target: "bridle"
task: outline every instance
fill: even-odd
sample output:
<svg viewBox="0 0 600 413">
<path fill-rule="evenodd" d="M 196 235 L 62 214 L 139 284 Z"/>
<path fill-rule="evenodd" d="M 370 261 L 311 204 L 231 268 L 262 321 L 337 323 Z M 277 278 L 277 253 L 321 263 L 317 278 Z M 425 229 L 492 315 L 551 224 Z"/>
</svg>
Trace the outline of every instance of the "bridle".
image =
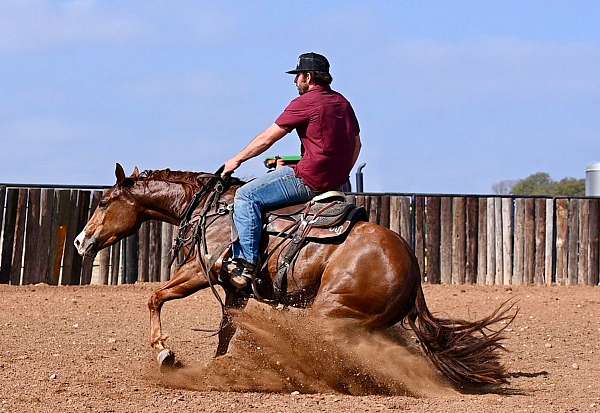
<svg viewBox="0 0 600 413">
<path fill-rule="evenodd" d="M 206 239 L 206 230 L 213 221 L 209 223 L 207 219 L 217 216 L 222 216 L 230 213 L 232 207 L 220 201 L 221 197 L 230 186 L 230 177 L 221 178 L 224 168 L 223 164 L 204 185 L 194 195 L 184 212 L 180 223 L 177 237 L 174 241 L 170 251 L 171 257 L 170 266 L 175 261 L 181 248 L 186 245 L 192 244 L 187 255 L 182 262 L 186 262 L 194 252 L 194 246 L 197 246 L 197 258 L 205 274 L 212 292 L 217 299 L 221 307 L 222 315 L 226 318 L 226 307 L 216 289 L 210 274 L 214 261 L 209 257 Z M 218 330 L 193 329 L 197 331 L 212 332 L 211 336 L 218 334 L 226 326 L 222 324 Z M 196 219 L 192 219 L 195 211 L 204 199 L 203 205 Z"/>
</svg>

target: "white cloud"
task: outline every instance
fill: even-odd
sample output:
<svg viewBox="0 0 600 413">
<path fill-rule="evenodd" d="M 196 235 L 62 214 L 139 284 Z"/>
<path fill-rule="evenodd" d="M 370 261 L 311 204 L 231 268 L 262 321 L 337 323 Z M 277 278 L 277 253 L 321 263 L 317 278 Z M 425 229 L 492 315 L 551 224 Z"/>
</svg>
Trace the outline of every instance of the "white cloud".
<svg viewBox="0 0 600 413">
<path fill-rule="evenodd" d="M 118 43 L 133 38 L 141 36 L 145 30 L 144 26 L 139 20 L 129 16 L 116 15 L 102 10 L 94 0 L 80 0 L 56 2 L 45 0 L 3 0 L 0 4 L 0 51 L 9 52 L 36 51 L 69 45 L 103 42 Z"/>
<path fill-rule="evenodd" d="M 181 47 L 187 44 L 195 46 L 202 45 L 221 45 L 227 43 L 235 35 L 238 22 L 234 13 L 220 5 L 207 4 L 203 2 L 178 2 L 176 6 L 166 2 L 106 2 L 91 0 L 1 0 L 0 5 L 0 53 L 43 51 L 65 48 L 71 49 L 78 46 L 87 48 L 102 45 L 129 45 L 134 42 L 137 46 L 149 45 L 167 47 Z"/>
</svg>

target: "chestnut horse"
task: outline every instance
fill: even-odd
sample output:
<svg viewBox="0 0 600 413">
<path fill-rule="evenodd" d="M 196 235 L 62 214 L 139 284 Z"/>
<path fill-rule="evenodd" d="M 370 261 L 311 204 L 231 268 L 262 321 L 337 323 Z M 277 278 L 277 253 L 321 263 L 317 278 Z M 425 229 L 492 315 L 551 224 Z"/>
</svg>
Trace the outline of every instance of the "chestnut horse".
<svg viewBox="0 0 600 413">
<path fill-rule="evenodd" d="M 493 329 L 493 324 L 503 321 L 508 325 L 515 315 L 507 315 L 512 306 L 501 305 L 489 316 L 475 322 L 438 318 L 428 310 L 421 285 L 421 274 L 416 258 L 407 243 L 395 232 L 374 223 L 357 222 L 341 243 L 308 243 L 299 253 L 287 290 L 290 305 L 309 309 L 313 316 L 343 319 L 369 330 L 383 330 L 401 322 L 408 322 L 428 357 L 441 372 L 456 385 L 497 384 L 506 382 L 506 373 L 499 360 L 503 328 Z M 139 172 L 136 167 L 131 176 L 126 177 L 122 167 L 117 163 L 115 185 L 104 192 L 97 209 L 75 241 L 79 254 L 92 255 L 137 231 L 143 221 L 153 219 L 175 224 L 180 223 L 193 196 L 215 177 L 210 174 L 164 170 Z M 193 249 L 187 261 L 183 263 L 169 281 L 151 295 L 148 304 L 150 312 L 150 344 L 155 349 L 172 363 L 175 355 L 164 345 L 166 337 L 162 334 L 160 316 L 161 307 L 167 301 L 186 297 L 213 284 L 219 284 L 225 292 L 225 309 L 242 309 L 248 301 L 248 293 L 234 289 L 213 270 L 206 274 Z M 217 247 L 230 243 L 230 216 L 215 214 L 205 233 L 208 253 L 217 251 Z M 216 356 L 225 354 L 236 328 L 224 311 Z M 233 178 L 220 199 L 231 205 L 236 190 L 243 182 Z M 274 280 L 277 270 L 277 253 L 268 259 L 263 275 Z M 270 250 L 281 248 L 276 237 L 268 237 L 264 242 Z"/>
</svg>

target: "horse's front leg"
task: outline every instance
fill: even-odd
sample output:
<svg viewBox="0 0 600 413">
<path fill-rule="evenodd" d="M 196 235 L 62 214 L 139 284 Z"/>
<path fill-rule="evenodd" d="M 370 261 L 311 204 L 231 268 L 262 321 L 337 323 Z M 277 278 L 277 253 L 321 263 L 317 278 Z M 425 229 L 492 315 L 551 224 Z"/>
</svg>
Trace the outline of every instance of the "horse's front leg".
<svg viewBox="0 0 600 413">
<path fill-rule="evenodd" d="M 165 345 L 165 341 L 167 337 L 162 334 L 160 312 L 163 304 L 167 301 L 186 297 L 200 290 L 209 286 L 208 282 L 196 260 L 193 260 L 183 265 L 177 270 L 172 279 L 152 294 L 148 302 L 148 307 L 150 311 L 150 345 L 160 352 L 158 358 L 160 366 L 168 366 L 174 364 L 174 355 Z"/>
<path fill-rule="evenodd" d="M 241 294 L 238 290 L 227 288 L 225 290 L 225 312 L 222 318 L 219 333 L 219 340 L 215 356 L 216 357 L 226 354 L 231 340 L 237 329 L 230 314 L 226 311 L 230 309 L 243 309 L 246 305 L 248 301 L 248 296 Z"/>
</svg>

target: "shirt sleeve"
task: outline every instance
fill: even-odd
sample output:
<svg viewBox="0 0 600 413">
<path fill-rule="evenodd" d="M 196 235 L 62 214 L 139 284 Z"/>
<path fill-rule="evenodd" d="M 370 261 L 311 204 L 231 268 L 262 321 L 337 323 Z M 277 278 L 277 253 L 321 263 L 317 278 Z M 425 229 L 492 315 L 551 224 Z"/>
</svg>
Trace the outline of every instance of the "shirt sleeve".
<svg viewBox="0 0 600 413">
<path fill-rule="evenodd" d="M 353 119 L 353 121 L 356 131 L 355 135 L 359 135 L 360 133 L 360 126 L 357 118 L 353 109 L 351 105 L 349 105 L 349 111 Z"/>
<path fill-rule="evenodd" d="M 275 121 L 277 125 L 289 132 L 298 127 L 308 123 L 310 116 L 308 108 L 301 99 L 297 98 L 290 102 L 290 104 L 285 108 L 283 112 Z"/>
</svg>

